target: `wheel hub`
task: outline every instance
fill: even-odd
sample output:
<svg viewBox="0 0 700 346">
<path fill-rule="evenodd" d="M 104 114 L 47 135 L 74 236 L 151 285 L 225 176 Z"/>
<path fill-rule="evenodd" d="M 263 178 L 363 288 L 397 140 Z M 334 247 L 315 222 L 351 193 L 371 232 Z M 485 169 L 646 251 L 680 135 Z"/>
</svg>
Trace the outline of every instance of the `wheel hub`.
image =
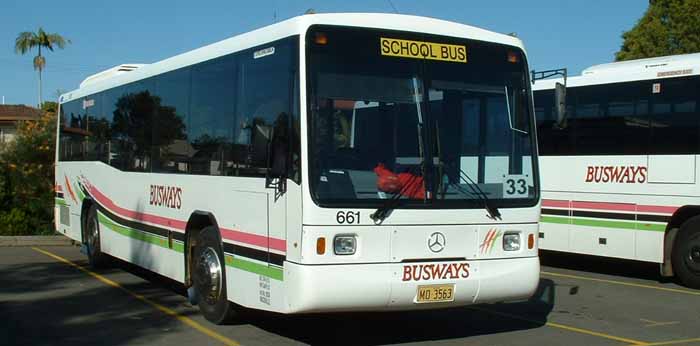
<svg viewBox="0 0 700 346">
<path fill-rule="evenodd" d="M 197 282 L 202 296 L 208 303 L 213 304 L 216 302 L 220 295 L 222 283 L 222 270 L 218 255 L 214 249 L 208 246 L 200 255 L 197 268 Z"/>
<path fill-rule="evenodd" d="M 700 264 L 700 246 L 693 246 L 690 250 L 690 257 L 691 261 L 695 262 L 696 264 Z"/>
</svg>

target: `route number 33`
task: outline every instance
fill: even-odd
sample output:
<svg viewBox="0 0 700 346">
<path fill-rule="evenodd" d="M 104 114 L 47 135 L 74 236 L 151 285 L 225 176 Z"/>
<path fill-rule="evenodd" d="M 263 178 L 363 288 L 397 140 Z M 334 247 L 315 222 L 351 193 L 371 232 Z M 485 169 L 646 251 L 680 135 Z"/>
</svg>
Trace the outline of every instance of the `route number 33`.
<svg viewBox="0 0 700 346">
<path fill-rule="evenodd" d="M 520 198 L 528 196 L 528 175 L 503 175 L 503 198 Z"/>
</svg>

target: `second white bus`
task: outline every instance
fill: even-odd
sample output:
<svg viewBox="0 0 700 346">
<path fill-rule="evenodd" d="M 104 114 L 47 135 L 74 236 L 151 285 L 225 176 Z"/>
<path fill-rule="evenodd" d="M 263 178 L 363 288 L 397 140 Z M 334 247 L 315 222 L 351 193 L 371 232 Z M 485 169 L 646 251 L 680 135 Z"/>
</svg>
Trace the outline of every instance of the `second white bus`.
<svg viewBox="0 0 700 346">
<path fill-rule="evenodd" d="M 689 287 L 700 288 L 700 164 L 700 53 L 597 65 L 584 70 L 581 76 L 567 78 L 566 83 L 566 112 L 562 118 L 555 105 L 555 83 L 562 83 L 561 78 L 537 81 L 534 87 L 543 183 L 543 203 L 540 245 L 542 249 L 562 251 L 659 263 L 663 275 L 676 275 Z"/>
</svg>

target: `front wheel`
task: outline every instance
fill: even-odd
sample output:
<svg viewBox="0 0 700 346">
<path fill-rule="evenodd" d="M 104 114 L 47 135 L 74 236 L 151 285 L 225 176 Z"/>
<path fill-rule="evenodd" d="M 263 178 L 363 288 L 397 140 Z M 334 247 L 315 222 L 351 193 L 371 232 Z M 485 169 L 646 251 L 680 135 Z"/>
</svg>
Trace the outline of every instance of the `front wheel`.
<svg viewBox="0 0 700 346">
<path fill-rule="evenodd" d="M 90 266 L 94 268 L 103 268 L 108 266 L 109 257 L 101 251 L 100 228 L 98 220 L 96 208 L 93 206 L 89 208 L 85 226 L 85 234 L 84 236 L 88 259 Z"/>
<path fill-rule="evenodd" d="M 224 324 L 231 321 L 235 314 L 235 309 L 234 304 L 228 301 L 226 291 L 226 282 L 225 263 L 220 239 L 218 235 L 218 230 L 214 227 L 210 226 L 205 228 L 198 234 L 193 254 L 193 281 L 198 299 L 199 308 L 204 317 L 208 320 L 216 324 Z"/>
<path fill-rule="evenodd" d="M 700 289 L 700 216 L 696 216 L 688 220 L 682 225 L 674 243 L 671 257 L 674 271 L 682 283 L 686 286 L 692 288 Z"/>
</svg>

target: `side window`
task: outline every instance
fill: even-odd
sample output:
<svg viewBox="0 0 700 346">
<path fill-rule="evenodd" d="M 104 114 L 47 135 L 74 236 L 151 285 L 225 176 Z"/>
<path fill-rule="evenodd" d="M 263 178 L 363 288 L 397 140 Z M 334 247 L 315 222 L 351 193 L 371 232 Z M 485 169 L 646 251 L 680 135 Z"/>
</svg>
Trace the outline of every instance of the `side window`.
<svg viewBox="0 0 700 346">
<path fill-rule="evenodd" d="M 116 153 L 118 165 L 124 170 L 128 171 L 147 172 L 151 170 L 151 144 L 154 114 L 157 108 L 156 101 L 152 93 L 153 89 L 153 79 L 128 84 L 125 88 L 119 88 L 123 92 L 116 100 L 113 115 L 112 135 L 115 139 Z"/>
<path fill-rule="evenodd" d="M 649 92 L 652 92 L 652 88 L 656 88 L 656 93 L 653 93 L 652 111 L 650 124 L 651 130 L 650 149 L 652 154 L 692 154 L 699 153 L 700 109 L 698 104 L 700 96 L 700 84 L 696 78 L 682 78 L 653 81 L 653 85 L 649 85 Z"/>
<path fill-rule="evenodd" d="M 108 148 L 106 148 L 106 163 L 120 170 L 124 170 L 126 166 L 126 160 L 121 145 L 126 136 L 119 131 L 115 122 L 115 117 L 121 116 L 118 107 L 121 98 L 126 97 L 126 87 L 122 86 L 107 90 L 102 93 L 102 110 L 105 115 L 105 119 L 110 119 L 110 123 L 109 127 L 110 131 L 110 142 Z"/>
<path fill-rule="evenodd" d="M 107 163 L 109 162 L 109 151 L 111 140 L 111 126 L 112 114 L 105 109 L 103 93 L 87 96 L 83 101 L 83 106 L 86 110 L 88 122 L 86 130 L 88 134 L 87 149 L 87 160 L 94 161 L 101 161 Z"/>
<path fill-rule="evenodd" d="M 191 169 L 191 161 L 195 154 L 195 150 L 188 140 L 187 134 L 188 130 L 188 117 L 190 94 L 191 71 L 190 67 L 166 73 L 157 77 L 155 82 L 156 88 L 155 100 L 157 105 L 155 126 L 153 130 L 153 171 L 164 173 L 189 173 Z"/>
<path fill-rule="evenodd" d="M 87 126 L 87 121 L 82 106 L 82 98 L 67 102 L 61 105 L 60 132 L 60 148 L 59 159 L 63 161 L 83 161 L 86 157 L 85 145 L 87 138 L 87 133 L 85 129 Z"/>
<path fill-rule="evenodd" d="M 648 144 L 649 133 L 647 104 L 648 97 L 644 90 L 644 82 L 633 82 L 587 86 L 575 88 L 575 98 L 574 113 L 569 115 L 568 123 L 574 136 L 574 150 L 577 155 L 646 155 Z"/>
<path fill-rule="evenodd" d="M 292 118 L 297 117 L 296 112 L 292 110 L 292 95 L 294 88 L 296 71 L 294 50 L 290 38 L 254 48 L 239 55 L 238 85 L 238 102 L 236 122 L 234 126 L 234 143 L 239 150 L 234 153 L 234 161 L 245 162 L 244 169 L 237 171 L 241 175 L 264 175 L 264 170 L 268 161 L 268 148 L 274 128 L 278 133 L 285 132 L 289 141 L 288 131 Z"/>
<path fill-rule="evenodd" d="M 229 175 L 232 138 L 232 133 L 231 129 L 234 121 L 235 97 L 235 56 L 227 56 L 199 64 L 192 68 L 192 85 L 190 98 L 188 140 L 194 151 L 190 161 L 190 172 L 194 174 L 217 175 Z"/>
</svg>

